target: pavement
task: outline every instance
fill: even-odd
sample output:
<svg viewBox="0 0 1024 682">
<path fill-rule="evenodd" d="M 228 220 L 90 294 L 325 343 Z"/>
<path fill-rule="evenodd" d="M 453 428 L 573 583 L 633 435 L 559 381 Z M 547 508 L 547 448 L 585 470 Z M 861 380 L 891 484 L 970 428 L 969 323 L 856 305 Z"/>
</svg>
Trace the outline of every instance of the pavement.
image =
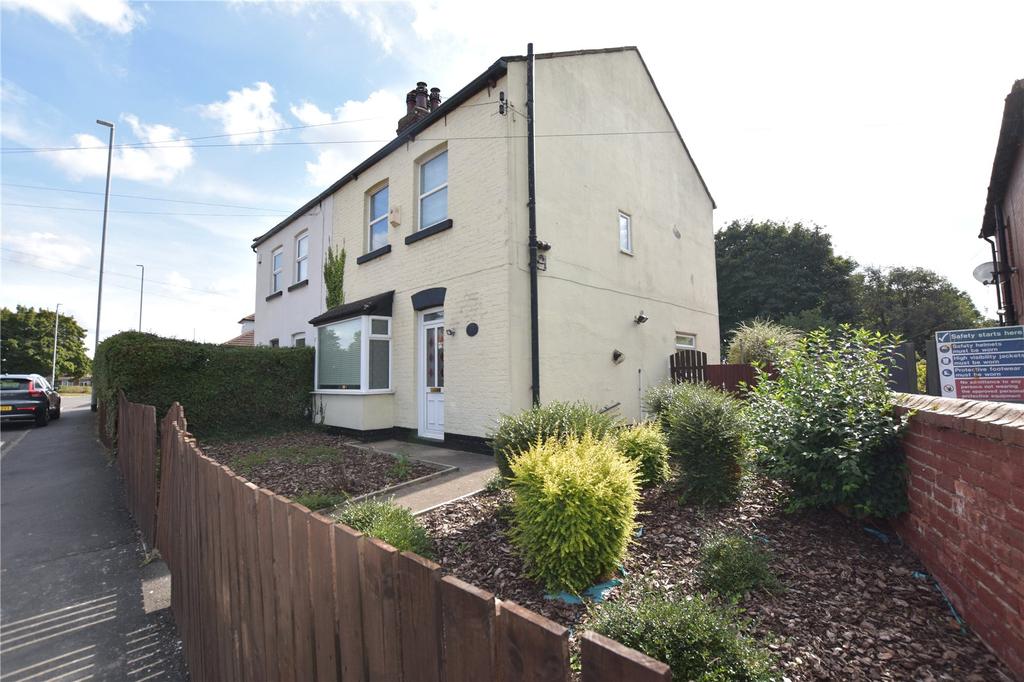
<svg viewBox="0 0 1024 682">
<path fill-rule="evenodd" d="M 95 437 L 95 415 L 89 410 L 89 396 L 65 396 L 62 417 L 45 427 L 12 426 L 0 432 L 0 565 L 0 678 L 1 682 L 103 680 L 188 680 L 181 649 L 169 611 L 169 580 L 164 566 L 157 561 L 146 565 L 139 534 L 127 510 L 118 474 Z"/>
<path fill-rule="evenodd" d="M 373 449 L 398 456 L 404 455 L 411 459 L 453 467 L 454 471 L 418 484 L 405 487 L 395 491 L 392 498 L 395 503 L 408 508 L 415 514 L 420 514 L 441 505 L 483 490 L 486 484 L 498 471 L 491 456 L 420 443 L 391 439 L 369 443 Z"/>
</svg>

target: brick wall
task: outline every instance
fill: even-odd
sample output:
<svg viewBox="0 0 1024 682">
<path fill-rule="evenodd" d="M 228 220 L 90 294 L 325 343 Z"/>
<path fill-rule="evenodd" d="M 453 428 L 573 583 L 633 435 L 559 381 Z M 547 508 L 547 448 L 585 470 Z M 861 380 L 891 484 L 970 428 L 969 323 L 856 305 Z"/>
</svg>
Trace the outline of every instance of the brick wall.
<svg viewBox="0 0 1024 682">
<path fill-rule="evenodd" d="M 1024 407 L 1007 404 L 904 395 L 899 398 L 904 408 L 915 409 L 904 444 L 909 470 L 909 512 L 898 519 L 895 528 L 904 541 L 915 551 L 969 625 L 1020 679 L 1024 681 Z"/>
</svg>

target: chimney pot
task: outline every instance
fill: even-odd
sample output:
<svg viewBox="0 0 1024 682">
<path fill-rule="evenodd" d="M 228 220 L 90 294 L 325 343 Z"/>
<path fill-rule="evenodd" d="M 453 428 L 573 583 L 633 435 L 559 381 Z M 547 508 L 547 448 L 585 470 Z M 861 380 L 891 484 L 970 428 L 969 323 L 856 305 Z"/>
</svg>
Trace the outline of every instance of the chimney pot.
<svg viewBox="0 0 1024 682">
<path fill-rule="evenodd" d="M 415 91 L 416 95 L 416 107 L 425 110 L 428 108 L 428 98 L 427 83 L 420 81 L 422 82 L 417 82 L 417 86 Z"/>
<path fill-rule="evenodd" d="M 433 111 L 439 107 L 441 103 L 440 89 L 436 87 L 430 89 L 429 107 L 430 111 Z"/>
</svg>

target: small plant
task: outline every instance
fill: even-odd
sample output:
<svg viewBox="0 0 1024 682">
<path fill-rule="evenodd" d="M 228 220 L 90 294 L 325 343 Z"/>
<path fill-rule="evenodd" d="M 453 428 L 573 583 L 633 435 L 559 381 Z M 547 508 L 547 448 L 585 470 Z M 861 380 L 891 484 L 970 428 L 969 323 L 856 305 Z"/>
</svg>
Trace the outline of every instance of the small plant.
<svg viewBox="0 0 1024 682">
<path fill-rule="evenodd" d="M 767 551 L 750 539 L 734 534 L 723 534 L 707 541 L 701 549 L 700 563 L 697 571 L 699 583 L 703 589 L 728 598 L 739 598 L 751 590 L 760 589 L 775 590 L 780 585 L 770 566 L 770 557 Z"/>
<path fill-rule="evenodd" d="M 293 501 L 313 511 L 335 507 L 345 501 L 349 497 L 343 493 L 314 492 L 310 492 L 295 497 Z"/>
<path fill-rule="evenodd" d="M 588 433 L 581 438 L 570 436 L 563 441 L 554 439 L 539 442 L 511 461 L 512 478 L 510 484 L 514 494 L 511 537 L 523 556 L 528 574 L 552 590 L 579 592 L 603 578 L 609 577 L 624 558 L 635 527 L 637 488 L 637 464 L 621 456 L 611 439 L 600 439 Z"/>
<path fill-rule="evenodd" d="M 775 366 L 784 354 L 796 346 L 801 336 L 796 330 L 768 320 L 757 318 L 750 322 L 743 323 L 734 330 L 727 351 L 728 363 L 753 365 L 763 368 Z"/>
<path fill-rule="evenodd" d="M 664 433 L 656 422 L 644 422 L 621 429 L 616 435 L 616 447 L 627 458 L 637 462 L 639 475 L 638 482 L 642 487 L 654 486 L 667 481 L 671 476 L 671 470 L 669 466 L 669 453 Z"/>
<path fill-rule="evenodd" d="M 589 613 L 589 625 L 592 630 L 669 665 L 674 679 L 701 682 L 777 682 L 782 676 L 777 672 L 775 659 L 744 632 L 737 623 L 738 614 L 729 608 L 722 609 L 700 596 L 684 597 L 668 592 L 642 581 L 629 581 L 616 601 L 601 603 Z"/>
<path fill-rule="evenodd" d="M 384 541 L 401 551 L 410 551 L 429 558 L 433 552 L 432 542 L 425 528 L 421 525 L 407 508 L 400 506 L 389 500 L 375 500 L 371 499 L 345 506 L 338 513 L 337 520 L 357 530 Z"/>
<path fill-rule="evenodd" d="M 594 407 L 581 402 L 553 402 L 542 406 L 538 406 L 514 415 L 505 415 L 499 418 L 497 426 L 490 438 L 497 466 L 504 477 L 510 477 L 509 459 L 533 446 L 539 439 L 543 441 L 552 438 L 562 439 L 571 436 L 579 437 L 588 432 L 597 438 L 602 438 L 610 433 L 617 424 L 612 416 L 598 412 Z"/>
<path fill-rule="evenodd" d="M 401 454 L 396 457 L 390 469 L 390 475 L 395 478 L 402 480 L 409 478 L 412 473 L 412 465 L 410 460 L 407 455 Z"/>
<path fill-rule="evenodd" d="M 702 384 L 680 384 L 664 418 L 668 424 L 668 438 L 671 457 L 679 463 L 681 470 L 681 488 L 684 500 L 705 504 L 721 504 L 735 499 L 738 494 L 745 452 L 743 404 L 728 393 Z"/>
<path fill-rule="evenodd" d="M 909 416 L 897 414 L 889 387 L 886 360 L 895 350 L 898 338 L 843 325 L 835 333 L 822 330 L 809 333 L 779 364 L 776 378 L 763 376 L 750 395 L 751 426 L 757 464 L 770 475 L 787 483 L 790 489 L 790 509 L 842 507 L 859 517 L 893 517 L 907 509 L 905 464 L 898 443 Z"/>
<path fill-rule="evenodd" d="M 484 487 L 484 491 L 488 493 L 495 493 L 508 488 L 508 480 L 499 473 L 495 473 L 492 477 L 487 480 Z"/>
</svg>

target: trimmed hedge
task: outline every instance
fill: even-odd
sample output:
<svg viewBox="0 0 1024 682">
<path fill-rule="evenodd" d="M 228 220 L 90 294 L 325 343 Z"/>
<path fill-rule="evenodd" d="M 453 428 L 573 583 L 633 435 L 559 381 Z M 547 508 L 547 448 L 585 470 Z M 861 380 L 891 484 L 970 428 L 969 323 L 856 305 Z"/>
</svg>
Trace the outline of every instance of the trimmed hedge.
<svg viewBox="0 0 1024 682">
<path fill-rule="evenodd" d="M 190 430 L 207 438 L 229 436 L 307 426 L 310 421 L 310 393 L 313 388 L 314 350 L 310 348 L 233 347 L 171 339 L 137 332 L 124 332 L 108 338 L 99 345 L 94 363 L 93 382 L 98 401 L 107 404 L 108 424 L 102 426 L 113 439 L 115 432 L 117 391 L 122 389 L 129 400 L 154 406 L 161 417 L 175 400 L 183 405 Z"/>
</svg>

